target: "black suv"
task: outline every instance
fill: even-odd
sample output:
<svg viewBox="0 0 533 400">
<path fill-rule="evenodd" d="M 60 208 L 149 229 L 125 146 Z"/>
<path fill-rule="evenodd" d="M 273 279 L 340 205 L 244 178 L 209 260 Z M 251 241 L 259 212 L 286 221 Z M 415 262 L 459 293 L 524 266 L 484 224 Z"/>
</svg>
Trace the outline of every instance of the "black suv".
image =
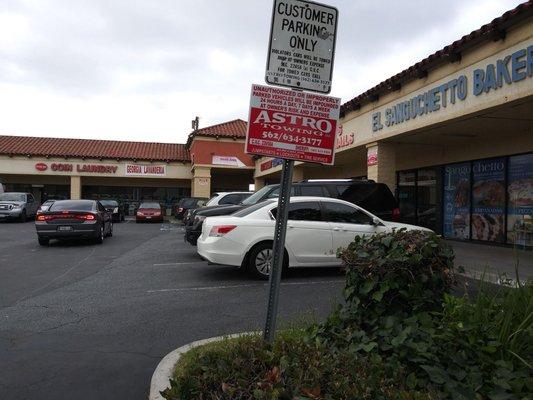
<svg viewBox="0 0 533 400">
<path fill-rule="evenodd" d="M 396 221 L 400 219 L 400 212 L 397 201 L 387 185 L 382 183 L 377 183 L 372 180 L 309 180 L 292 184 L 291 196 L 313 196 L 339 198 L 357 205 L 385 220 Z M 206 217 L 213 216 L 229 215 L 244 208 L 270 198 L 277 198 L 281 187 L 277 184 L 265 186 L 237 205 L 202 207 L 196 209 L 186 225 L 185 238 L 189 243 L 196 245 L 197 239 L 201 234 L 203 222 Z"/>
</svg>

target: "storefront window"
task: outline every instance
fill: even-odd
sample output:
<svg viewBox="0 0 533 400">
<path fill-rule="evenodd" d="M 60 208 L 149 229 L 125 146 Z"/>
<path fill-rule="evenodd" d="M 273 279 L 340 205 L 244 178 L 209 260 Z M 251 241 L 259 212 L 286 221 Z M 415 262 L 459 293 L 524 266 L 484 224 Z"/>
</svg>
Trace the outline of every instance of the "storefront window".
<svg viewBox="0 0 533 400">
<path fill-rule="evenodd" d="M 416 224 L 416 173 L 413 171 L 406 171 L 398 173 L 398 197 L 401 216 L 403 222 L 412 224 Z"/>
<path fill-rule="evenodd" d="M 510 157 L 508 165 L 508 200 L 507 223 L 507 242 L 521 246 L 533 246 L 533 153 L 529 154 Z"/>
<path fill-rule="evenodd" d="M 417 171 L 417 224 L 421 226 L 426 227 L 435 231 L 440 231 L 440 225 L 439 221 L 441 216 L 440 209 L 439 192 L 438 188 L 440 187 L 440 169 L 436 168 L 429 168 L 427 169 L 421 169 Z"/>
<path fill-rule="evenodd" d="M 495 158 L 486 160 L 474 161 L 472 167 L 473 174 L 472 211 L 472 239 L 477 240 L 496 242 L 503 242 L 505 237 L 504 215 L 505 205 L 505 158 Z"/>
<path fill-rule="evenodd" d="M 443 213 L 444 223 L 443 232 L 445 236 L 451 238 L 470 239 L 470 163 L 459 163 L 445 166 L 444 171 L 444 208 Z"/>
</svg>

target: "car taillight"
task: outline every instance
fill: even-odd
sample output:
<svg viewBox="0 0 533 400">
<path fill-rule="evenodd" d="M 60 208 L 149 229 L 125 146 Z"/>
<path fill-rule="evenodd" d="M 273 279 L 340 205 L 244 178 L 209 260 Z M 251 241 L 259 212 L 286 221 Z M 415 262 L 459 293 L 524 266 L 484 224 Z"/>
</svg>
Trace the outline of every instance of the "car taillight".
<svg viewBox="0 0 533 400">
<path fill-rule="evenodd" d="M 219 226 L 213 226 L 209 234 L 210 237 L 220 237 L 230 232 L 236 228 L 238 226 L 234 225 L 223 225 Z"/>
<path fill-rule="evenodd" d="M 91 214 L 87 214 L 83 215 L 76 215 L 76 219 L 85 220 L 91 221 L 96 219 L 95 215 Z"/>
<path fill-rule="evenodd" d="M 400 210 L 400 208 L 394 208 L 392 211 L 392 219 L 395 220 L 399 220 L 401 215 Z"/>
<path fill-rule="evenodd" d="M 37 215 L 37 221 L 45 221 L 50 218 L 46 218 L 49 217 L 41 214 L 39 215 Z"/>
</svg>

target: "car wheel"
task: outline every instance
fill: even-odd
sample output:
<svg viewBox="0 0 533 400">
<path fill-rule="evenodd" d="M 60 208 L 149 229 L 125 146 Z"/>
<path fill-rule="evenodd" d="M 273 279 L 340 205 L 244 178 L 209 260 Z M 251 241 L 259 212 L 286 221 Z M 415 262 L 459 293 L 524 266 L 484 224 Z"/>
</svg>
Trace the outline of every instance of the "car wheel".
<svg viewBox="0 0 533 400">
<path fill-rule="evenodd" d="M 96 238 L 96 243 L 98 244 L 102 244 L 104 240 L 105 235 L 104 233 L 104 229 L 103 225 L 101 225 L 99 230 L 98 235 Z"/>
<path fill-rule="evenodd" d="M 47 246 L 49 243 L 49 238 L 45 237 L 38 237 L 38 241 L 39 245 L 43 246 Z"/>
<path fill-rule="evenodd" d="M 259 244 L 252 248 L 248 255 L 247 260 L 247 271 L 253 276 L 257 278 L 265 280 L 269 278 L 269 275 L 271 270 L 273 258 L 272 246 L 272 242 L 264 242 Z"/>
<path fill-rule="evenodd" d="M 21 223 L 22 222 L 26 222 L 27 216 L 26 211 L 24 210 L 23 209 L 19 218 Z"/>
</svg>

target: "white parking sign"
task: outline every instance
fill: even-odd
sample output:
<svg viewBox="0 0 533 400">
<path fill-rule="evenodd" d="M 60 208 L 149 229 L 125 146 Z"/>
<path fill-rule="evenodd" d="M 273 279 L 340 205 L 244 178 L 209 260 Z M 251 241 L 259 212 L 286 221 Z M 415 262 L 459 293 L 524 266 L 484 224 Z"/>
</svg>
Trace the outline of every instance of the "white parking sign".
<svg viewBox="0 0 533 400">
<path fill-rule="evenodd" d="M 338 10 L 334 7 L 304 0 L 274 0 L 271 30 L 265 79 L 268 84 L 290 87 L 324 93 L 330 93 L 334 58 Z"/>
</svg>

